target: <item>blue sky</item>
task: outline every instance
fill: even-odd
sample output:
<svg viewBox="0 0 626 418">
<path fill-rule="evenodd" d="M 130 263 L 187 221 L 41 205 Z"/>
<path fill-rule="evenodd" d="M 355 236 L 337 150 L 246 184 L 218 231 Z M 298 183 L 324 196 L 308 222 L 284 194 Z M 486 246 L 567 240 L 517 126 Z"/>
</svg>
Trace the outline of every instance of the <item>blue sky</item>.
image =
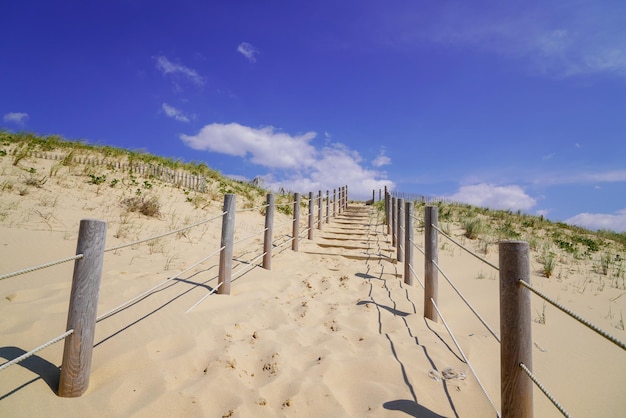
<svg viewBox="0 0 626 418">
<path fill-rule="evenodd" d="M 444 196 L 483 206 L 512 209 L 591 227 L 626 231 L 626 4 L 623 0 L 463 1 L 185 1 L 108 0 L 104 2 L 24 0 L 0 4 L 3 27 L 0 51 L 0 124 L 4 129 L 29 131 L 149 152 L 190 161 L 202 161 L 225 174 L 252 178 L 263 175 L 266 184 L 303 192 L 331 189 L 348 183 L 353 197 L 365 199 L 384 185 L 398 191 Z"/>
</svg>

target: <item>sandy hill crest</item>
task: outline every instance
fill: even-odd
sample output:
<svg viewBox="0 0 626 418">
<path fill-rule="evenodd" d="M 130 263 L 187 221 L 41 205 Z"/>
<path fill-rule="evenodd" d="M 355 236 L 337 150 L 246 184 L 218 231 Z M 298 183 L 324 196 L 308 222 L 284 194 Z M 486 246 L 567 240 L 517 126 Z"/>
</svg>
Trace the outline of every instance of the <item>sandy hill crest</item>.
<svg viewBox="0 0 626 418">
<path fill-rule="evenodd" d="M 232 296 L 211 296 L 187 314 L 183 313 L 215 286 L 216 257 L 179 276 L 190 265 L 218 248 L 221 222 L 211 222 L 177 235 L 106 254 L 98 312 L 103 312 L 167 279 L 168 284 L 97 325 L 90 389 L 81 399 L 59 399 L 54 393 L 63 344 L 47 348 L 25 363 L 0 372 L 0 414 L 66 416 L 69 410 L 78 415 L 157 416 L 489 416 L 494 412 L 442 326 L 422 319 L 423 295 L 420 286 L 408 287 L 400 280 L 401 271 L 377 211 L 354 203 L 349 210 L 315 233 L 314 241 L 302 240 L 298 254 L 286 247 L 277 248 L 272 271 L 255 268 L 233 281 Z M 89 217 L 108 221 L 108 247 L 155 235 L 220 214 L 223 191 L 236 191 L 237 184 L 216 183 L 206 192 L 195 192 L 171 183 L 93 164 L 55 165 L 60 162 L 26 156 L 15 166 L 13 153 L 0 157 L 0 274 L 74 254 L 79 219 Z M 625 364 L 624 352 L 533 298 L 534 369 L 569 412 L 582 416 L 623 416 L 625 409 L 621 394 Z M 617 257 L 625 256 L 618 243 L 584 256 L 553 245 L 556 261 L 551 277 L 546 279 L 542 260 L 544 240 L 534 244 L 533 284 L 601 327 L 624 339 L 622 311 L 626 310 L 625 291 Z M 0 355 L 6 359 L 34 347 L 65 331 L 72 263 L 0 281 Z M 498 346 L 442 280 L 439 302 L 456 336 L 495 403 L 499 404 Z M 498 326 L 497 275 L 477 260 L 440 237 L 440 264 L 492 326 Z M 259 208 L 266 192 L 241 192 L 236 220 L 236 241 L 262 230 L 264 219 Z M 492 238 L 468 239 L 463 224 L 441 207 L 440 224 L 450 234 L 491 260 L 498 260 Z M 260 254 L 262 234 L 237 245 L 234 262 L 243 267 Z M 276 239 L 287 239 L 291 232 L 288 214 L 277 213 Z M 560 416 L 544 397 L 535 394 L 536 416 Z M 158 199 L 158 212 L 148 216 L 129 204 L 149 202 Z M 600 256 L 610 251 L 614 262 L 604 275 Z M 564 233 L 560 239 L 584 250 L 584 245 Z M 416 252 L 416 271 L 421 276 L 423 259 Z"/>
</svg>

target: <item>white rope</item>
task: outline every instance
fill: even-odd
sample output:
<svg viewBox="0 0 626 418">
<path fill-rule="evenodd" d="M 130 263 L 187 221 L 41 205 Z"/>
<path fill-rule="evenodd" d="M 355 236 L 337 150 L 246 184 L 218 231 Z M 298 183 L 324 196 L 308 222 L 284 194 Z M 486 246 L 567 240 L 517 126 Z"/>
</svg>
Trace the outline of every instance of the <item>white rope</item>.
<svg viewBox="0 0 626 418">
<path fill-rule="evenodd" d="M 58 260 L 50 262 L 36 266 L 31 267 L 21 270 L 10 273 L 4 274 L 0 276 L 0 280 L 6 279 L 20 275 L 43 269 L 67 262 L 77 260 L 83 258 L 83 254 L 77 254 L 77 255 Z"/>
<path fill-rule="evenodd" d="M 246 237 L 240 239 L 234 242 L 233 241 L 233 245 L 238 244 L 242 242 L 252 238 L 268 230 L 268 228 L 267 227 L 262 230 L 252 234 Z"/>
<path fill-rule="evenodd" d="M 495 269 L 499 271 L 500 270 L 498 266 L 494 264 L 482 257 L 467 248 L 455 240 L 444 232 L 439 228 L 437 226 L 430 224 L 434 228 L 447 238 L 460 247 L 470 254 L 487 264 Z"/>
<path fill-rule="evenodd" d="M 51 340 L 28 352 L 12 360 L 0 365 L 0 371 L 1 371 L 28 358 L 40 351 L 64 339 L 75 331 L 72 329 L 67 331 L 63 334 Z"/>
<path fill-rule="evenodd" d="M 253 263 L 267 254 L 267 252 L 265 252 L 251 260 L 244 265 L 244 267 L 237 271 L 233 273 L 232 273 L 231 277 L 234 278 L 231 280 L 234 280 L 238 274 L 242 272 L 251 266 L 256 267 Z"/>
<path fill-rule="evenodd" d="M 204 296 L 189 308 L 185 313 L 186 314 L 196 307 L 197 306 L 203 301 L 211 295 L 215 293 L 223 283 L 224 282 L 221 282 L 206 295 Z"/>
<path fill-rule="evenodd" d="M 263 205 L 255 207 L 242 209 L 236 210 L 236 213 L 239 213 L 251 211 L 263 209 L 269 207 L 269 204 L 264 204 L 266 205 Z"/>
<path fill-rule="evenodd" d="M 462 294 L 452 282 L 438 265 L 435 261 L 431 261 L 442 274 L 446 280 L 459 296 L 465 303 L 480 321 L 494 337 L 500 344 L 501 341 L 499 337 L 469 302 Z"/>
<path fill-rule="evenodd" d="M 225 211 L 220 214 L 213 217 L 182 228 L 155 236 L 137 241 L 113 247 L 107 248 L 103 251 L 105 252 L 114 251 L 131 246 L 137 245 L 149 241 L 154 240 L 170 235 L 178 233 L 183 231 L 211 221 L 216 219 L 228 213 Z"/>
<path fill-rule="evenodd" d="M 212 290 L 195 303 L 186 311 L 185 310 L 185 314 L 189 312 L 197 306 L 203 301 L 211 295 L 214 294 L 223 283 L 224 282 L 221 282 Z M 252 263 L 258 259 L 264 256 L 266 253 L 264 253 L 249 262 L 245 267 L 240 270 L 236 272 L 231 274 L 231 281 L 234 280 L 234 276 L 240 273 L 241 271 L 245 270 L 245 268 L 250 266 L 255 267 Z"/>
<path fill-rule="evenodd" d="M 479 385 L 483 392 L 486 396 L 489 402 L 496 412 L 497 416 L 500 417 L 500 413 L 484 387 L 481 382 L 478 376 L 460 346 L 440 311 L 439 310 L 433 298 L 430 298 L 434 308 L 437 312 L 454 343 L 464 360 L 475 377 Z"/>
<path fill-rule="evenodd" d="M 419 251 L 425 256 L 425 251 L 415 243 L 412 240 L 411 242 L 415 248 Z"/>
<path fill-rule="evenodd" d="M 295 239 L 294 237 L 291 237 L 289 238 L 285 241 L 278 245 L 275 245 L 276 248 L 279 248 L 283 246 L 288 243 L 289 243 Z"/>
<path fill-rule="evenodd" d="M 423 220 L 423 218 L 419 218 L 413 215 L 410 215 L 414 220 L 421 221 Z"/>
<path fill-rule="evenodd" d="M 221 252 L 225 248 L 224 246 L 219 249 L 215 251 L 187 268 L 179 273 L 173 276 L 168 278 L 146 291 L 121 304 L 107 312 L 99 316 L 95 321 L 98 322 L 112 315 L 136 301 L 150 294 L 159 288 L 171 281 L 177 278 L 181 275 L 189 271 L 199 265 L 205 261 L 209 258 Z"/>
<path fill-rule="evenodd" d="M 594 325 L 569 309 L 542 293 L 523 280 L 519 280 L 519 283 L 528 289 L 560 310 L 579 322 L 615 344 L 624 350 L 626 350 L 626 344 L 602 329 Z"/>
<path fill-rule="evenodd" d="M 423 289 L 425 288 L 424 284 L 422 282 L 419 278 L 412 265 L 409 265 L 410 270 L 411 270 L 418 282 L 422 288 Z"/>
<path fill-rule="evenodd" d="M 294 201 L 289 201 L 291 202 L 282 203 L 278 203 L 274 205 L 276 206 L 289 206 L 294 204 Z"/>
<path fill-rule="evenodd" d="M 564 416 L 569 418 L 570 415 L 562 406 L 548 391 L 545 387 L 527 367 L 522 363 L 520 363 L 519 366 L 528 376 L 535 384 L 553 404 Z"/>
</svg>

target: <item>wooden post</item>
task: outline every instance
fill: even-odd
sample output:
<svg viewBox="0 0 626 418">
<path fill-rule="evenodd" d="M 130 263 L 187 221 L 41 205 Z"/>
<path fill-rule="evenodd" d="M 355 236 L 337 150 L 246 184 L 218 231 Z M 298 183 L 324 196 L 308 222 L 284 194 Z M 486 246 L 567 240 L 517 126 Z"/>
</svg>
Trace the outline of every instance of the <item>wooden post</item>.
<svg viewBox="0 0 626 418">
<path fill-rule="evenodd" d="M 345 188 L 345 207 L 347 210 L 348 206 L 348 185 L 346 185 Z"/>
<path fill-rule="evenodd" d="M 403 249 L 404 243 L 404 199 L 400 198 L 397 201 L 397 236 L 396 240 L 397 244 L 397 261 L 400 262 L 404 261 L 404 247 Z"/>
<path fill-rule="evenodd" d="M 425 267 L 424 271 L 425 275 L 424 308 L 424 317 L 436 322 L 438 321 L 438 315 L 431 301 L 431 297 L 436 303 L 438 298 L 438 271 L 433 262 L 438 263 L 438 237 L 437 230 L 432 227 L 432 225 L 438 226 L 438 206 L 426 206 L 424 219 L 425 227 Z"/>
<path fill-rule="evenodd" d="M 340 186 L 337 191 L 337 214 L 341 214 L 342 210 L 341 206 L 342 194 L 342 189 Z"/>
<path fill-rule="evenodd" d="M 372 204 L 375 204 L 376 201 L 375 196 L 375 189 L 373 189 L 372 200 Z"/>
<path fill-rule="evenodd" d="M 230 295 L 232 267 L 232 263 L 234 240 L 234 231 L 236 204 L 236 194 L 225 194 L 223 211 L 226 212 L 223 216 L 220 247 L 224 247 L 220 254 L 218 278 L 218 294 Z"/>
<path fill-rule="evenodd" d="M 330 210 L 330 197 L 329 190 L 327 190 L 326 195 L 326 217 L 325 222 L 328 223 L 330 222 L 330 218 L 329 214 Z"/>
<path fill-rule="evenodd" d="M 391 215 L 390 217 L 391 209 L 391 197 L 387 190 L 385 185 L 385 223 L 387 228 L 387 234 L 391 234 Z"/>
<path fill-rule="evenodd" d="M 297 252 L 299 248 L 299 238 L 300 216 L 300 194 L 295 192 L 294 196 L 293 219 L 293 225 L 292 229 L 293 233 L 292 250 L 293 251 Z"/>
<path fill-rule="evenodd" d="M 530 271 L 529 248 L 528 243 L 523 241 L 503 241 L 499 243 L 500 291 L 501 381 L 501 406 L 503 418 L 514 417 L 533 417 L 533 386 L 532 382 L 519 366 L 521 362 L 532 371 L 532 349 L 530 292 L 517 283 L 522 280 L 530 284 Z"/>
<path fill-rule="evenodd" d="M 315 205 L 313 192 L 309 192 L 309 200 L 308 227 L 308 239 L 311 240 L 313 239 L 314 221 L 314 205 Z"/>
<path fill-rule="evenodd" d="M 412 286 L 414 281 L 412 272 L 414 253 L 413 249 L 414 235 L 414 205 L 412 201 L 406 202 L 405 217 L 405 237 L 404 252 L 405 256 L 404 275 L 404 283 Z"/>
<path fill-rule="evenodd" d="M 275 207 L 274 200 L 274 195 L 268 192 L 267 197 L 267 205 L 265 217 L 265 223 L 264 244 L 263 269 L 271 270 L 272 251 L 273 245 L 273 224 Z"/>
<path fill-rule="evenodd" d="M 101 220 L 89 219 L 82 219 L 80 223 L 77 245 L 76 254 L 83 254 L 82 258 L 75 261 L 66 329 L 75 331 L 65 339 L 63 357 L 58 392 L 60 397 L 79 397 L 87 390 L 89 383 L 97 313 L 97 308 L 103 261 L 106 236 L 107 223 Z"/>
<path fill-rule="evenodd" d="M 396 246 L 397 230 L 397 222 L 396 218 L 397 212 L 397 198 L 392 196 L 391 201 L 391 222 L 392 226 L 391 230 L 392 246 L 394 247 Z"/>
<path fill-rule="evenodd" d="M 336 189 L 333 189 L 333 217 L 336 217 L 337 213 L 337 193 Z"/>
<path fill-rule="evenodd" d="M 343 213 L 344 209 L 343 203 L 344 199 L 344 189 L 342 185 L 339 190 L 339 212 L 342 213 Z"/>
<path fill-rule="evenodd" d="M 323 210 L 322 205 L 322 192 L 320 189 L 318 192 L 318 220 L 317 225 L 318 229 L 322 230 L 322 214 Z"/>
</svg>

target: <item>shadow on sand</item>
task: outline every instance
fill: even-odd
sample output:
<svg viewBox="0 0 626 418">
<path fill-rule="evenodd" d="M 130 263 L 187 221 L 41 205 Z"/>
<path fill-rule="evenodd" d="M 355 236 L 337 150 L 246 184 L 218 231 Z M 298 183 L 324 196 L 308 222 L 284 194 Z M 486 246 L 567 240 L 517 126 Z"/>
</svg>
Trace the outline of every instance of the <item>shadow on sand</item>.
<svg viewBox="0 0 626 418">
<path fill-rule="evenodd" d="M 38 376 L 5 394 L 0 396 L 0 401 L 24 388 L 40 379 L 42 379 L 50 388 L 55 393 L 57 393 L 60 374 L 60 367 L 59 367 L 36 355 L 33 355 L 20 362 L 19 365 L 13 365 L 16 367 L 22 367 L 30 371 Z M 27 352 L 19 347 L 11 346 L 0 347 L 0 356 L 8 361 L 10 361 L 21 356 Z"/>
</svg>

